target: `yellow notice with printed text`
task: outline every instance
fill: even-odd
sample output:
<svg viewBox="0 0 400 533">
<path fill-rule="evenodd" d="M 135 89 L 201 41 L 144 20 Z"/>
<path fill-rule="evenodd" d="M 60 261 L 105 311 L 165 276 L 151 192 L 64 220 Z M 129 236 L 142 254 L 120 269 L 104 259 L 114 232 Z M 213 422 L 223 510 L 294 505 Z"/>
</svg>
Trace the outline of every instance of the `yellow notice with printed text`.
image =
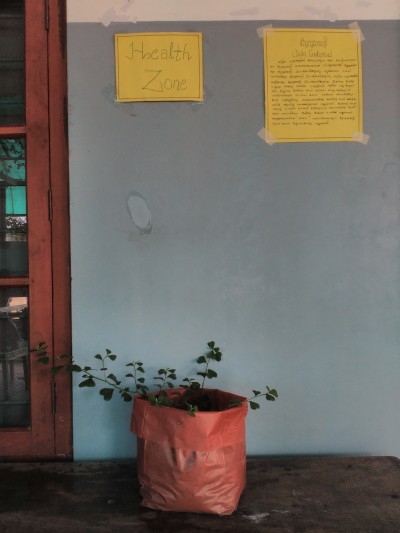
<svg viewBox="0 0 400 533">
<path fill-rule="evenodd" d="M 361 52 L 361 34 L 360 30 L 320 29 L 268 29 L 264 29 L 265 117 L 265 139 L 267 143 L 286 142 L 359 141 L 363 134 L 362 71 Z"/>
<path fill-rule="evenodd" d="M 149 33 L 115 34 L 116 87 L 116 101 L 121 102 L 146 101 L 203 101 L 203 78 L 202 33 L 169 33 Z"/>
</svg>

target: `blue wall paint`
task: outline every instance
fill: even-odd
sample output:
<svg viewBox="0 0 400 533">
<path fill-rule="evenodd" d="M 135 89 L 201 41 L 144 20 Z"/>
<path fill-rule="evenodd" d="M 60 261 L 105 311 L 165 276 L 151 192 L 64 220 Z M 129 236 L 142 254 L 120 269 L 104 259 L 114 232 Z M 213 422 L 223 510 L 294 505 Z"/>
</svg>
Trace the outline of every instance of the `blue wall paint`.
<svg viewBox="0 0 400 533">
<path fill-rule="evenodd" d="M 264 22 L 172 23 L 114 24 L 106 28 L 99 24 L 68 24 L 73 302 L 73 345 L 76 358 L 110 347 L 126 359 L 143 358 L 153 370 L 167 364 L 186 372 L 193 368 L 193 358 L 202 353 L 206 341 L 216 339 L 226 355 L 218 386 L 244 394 L 267 383 L 279 388 L 280 401 L 248 416 L 248 450 L 249 454 L 364 453 L 400 455 L 400 426 L 394 422 L 400 407 L 399 300 L 400 126 L 400 23 L 371 21 L 363 23 L 364 129 L 371 137 L 367 146 L 356 143 L 305 143 L 268 146 L 256 135 L 263 126 L 263 83 L 262 42 L 255 31 Z M 206 98 L 203 104 L 185 103 L 115 104 L 113 33 L 174 30 L 203 32 Z M 76 459 L 131 457 L 135 452 L 134 438 L 129 432 L 130 405 L 117 401 L 105 404 L 93 392 L 74 387 L 74 442 Z M 144 199 L 151 215 L 151 231 L 143 232 L 134 224 L 127 207 L 128 196 L 134 192 Z M 278 23 L 282 27 L 347 27 L 344 23 Z"/>
</svg>

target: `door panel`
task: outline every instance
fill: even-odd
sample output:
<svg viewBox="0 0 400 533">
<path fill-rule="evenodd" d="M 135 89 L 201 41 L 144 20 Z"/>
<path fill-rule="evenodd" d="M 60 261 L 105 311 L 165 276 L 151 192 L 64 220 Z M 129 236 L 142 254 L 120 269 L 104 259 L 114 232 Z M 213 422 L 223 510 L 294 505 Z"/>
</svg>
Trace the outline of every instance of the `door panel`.
<svg viewBox="0 0 400 533">
<path fill-rule="evenodd" d="M 0 41 L 6 51 L 0 58 L 0 71 L 8 80 L 5 91 L 0 91 L 0 149 L 0 420 L 0 457 L 48 458 L 71 455 L 71 423 L 65 420 L 70 411 L 70 383 L 65 379 L 59 383 L 61 393 L 65 392 L 69 403 L 63 406 L 60 413 L 57 408 L 54 382 L 50 368 L 28 360 L 28 348 L 45 340 L 52 358 L 55 337 L 57 346 L 68 347 L 69 326 L 61 328 L 54 322 L 53 301 L 57 301 L 67 317 L 69 271 L 59 272 L 62 267 L 51 246 L 60 238 L 60 229 L 52 229 L 53 217 L 65 235 L 68 225 L 68 217 L 65 207 L 54 217 L 50 206 L 53 189 L 63 196 L 59 200 L 60 206 L 68 201 L 64 183 L 67 177 L 65 163 L 62 172 L 52 174 L 59 160 L 66 157 L 66 139 L 55 141 L 55 149 L 51 144 L 51 126 L 54 122 L 54 108 L 65 88 L 61 88 L 58 80 L 53 94 L 48 72 L 61 73 L 66 61 L 58 56 L 59 66 L 48 49 L 61 47 L 60 13 L 66 9 L 64 3 L 57 0 L 38 1 L 7 0 L 0 3 Z M 63 294 L 60 301 L 58 288 L 54 283 L 54 276 L 63 281 Z M 21 27 L 25 29 L 23 33 L 23 70 L 21 74 Z M 28 24 L 21 24 L 21 11 Z M 24 90 L 21 96 L 21 80 L 24 80 Z M 48 23 L 55 22 L 51 31 Z"/>
</svg>

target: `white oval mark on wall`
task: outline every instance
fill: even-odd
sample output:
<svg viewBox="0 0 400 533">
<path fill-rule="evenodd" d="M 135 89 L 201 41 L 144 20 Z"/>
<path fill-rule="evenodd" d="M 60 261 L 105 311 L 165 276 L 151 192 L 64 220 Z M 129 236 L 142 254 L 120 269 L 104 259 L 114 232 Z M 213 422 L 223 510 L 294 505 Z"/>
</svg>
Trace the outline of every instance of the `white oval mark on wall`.
<svg viewBox="0 0 400 533">
<path fill-rule="evenodd" d="M 139 193 L 133 192 L 128 196 L 127 202 L 128 210 L 130 214 L 132 220 L 136 227 L 143 233 L 151 233 L 152 227 L 151 214 L 147 202 Z"/>
</svg>

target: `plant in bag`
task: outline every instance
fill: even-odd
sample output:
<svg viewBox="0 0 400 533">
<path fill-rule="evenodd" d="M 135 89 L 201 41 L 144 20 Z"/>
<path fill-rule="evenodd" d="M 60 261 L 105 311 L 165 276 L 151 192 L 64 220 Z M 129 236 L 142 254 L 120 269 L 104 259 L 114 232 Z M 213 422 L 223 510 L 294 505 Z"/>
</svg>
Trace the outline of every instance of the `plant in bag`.
<svg viewBox="0 0 400 533">
<path fill-rule="evenodd" d="M 177 389 L 177 382 L 176 368 L 160 368 L 153 378 L 152 390 L 147 386 L 144 365 L 142 361 L 133 361 L 126 364 L 128 372 L 119 378 L 109 370 L 110 363 L 114 363 L 119 357 L 107 348 L 104 355 L 96 354 L 93 358 L 99 362 L 96 369 L 88 365 L 82 366 L 74 361 L 53 366 L 52 372 L 55 376 L 61 371 L 80 374 L 82 379 L 78 386 L 82 388 L 95 388 L 97 384 L 102 385 L 98 393 L 107 401 L 111 400 L 116 392 L 120 395 L 123 400 L 129 402 L 138 394 L 154 406 L 163 407 L 173 407 L 187 410 L 189 415 L 194 416 L 196 412 L 216 410 L 205 388 L 205 381 L 217 378 L 218 374 L 211 366 L 212 362 L 221 362 L 223 353 L 213 340 L 207 343 L 208 351 L 196 359 L 197 364 L 202 365 L 197 372 L 195 377 L 185 377 Z M 264 397 L 268 401 L 275 401 L 278 397 L 277 390 L 267 386 L 264 392 L 253 390 L 253 395 L 243 400 L 233 399 L 224 409 L 235 406 L 242 401 L 248 402 L 252 410 L 261 408 L 258 400 Z M 47 352 L 48 348 L 45 342 L 41 342 L 29 352 L 36 354 L 38 363 L 49 364 L 50 360 Z M 56 359 L 61 363 L 66 360 L 71 360 L 68 356 L 62 355 Z"/>
<path fill-rule="evenodd" d="M 241 494 L 245 487 L 246 467 L 245 432 L 245 418 L 248 406 L 254 410 L 260 408 L 259 400 L 275 401 L 278 396 L 276 389 L 266 386 L 264 392 L 254 389 L 248 398 L 216 389 L 205 388 L 207 380 L 215 379 L 218 375 L 212 366 L 222 360 L 222 352 L 213 340 L 207 343 L 207 352 L 195 359 L 199 367 L 194 377 L 186 377 L 178 382 L 176 369 L 168 367 L 160 368 L 155 375 L 151 387 L 147 386 L 144 364 L 140 360 L 127 363 L 123 377 L 119 377 L 108 368 L 117 360 L 117 356 L 108 348 L 104 355 L 98 354 L 94 356 L 98 366 L 79 365 L 65 356 L 58 357 L 60 363 L 52 368 L 54 375 L 62 371 L 80 374 L 81 380 L 79 387 L 95 388 L 100 383 L 99 394 L 108 402 L 117 392 L 124 401 L 135 399 L 130 428 L 137 436 L 138 445 L 137 462 L 138 475 L 141 487 L 142 505 L 161 510 L 231 514 L 236 508 Z M 37 357 L 38 363 L 50 364 L 46 344 L 42 342 L 31 350 Z"/>
</svg>

